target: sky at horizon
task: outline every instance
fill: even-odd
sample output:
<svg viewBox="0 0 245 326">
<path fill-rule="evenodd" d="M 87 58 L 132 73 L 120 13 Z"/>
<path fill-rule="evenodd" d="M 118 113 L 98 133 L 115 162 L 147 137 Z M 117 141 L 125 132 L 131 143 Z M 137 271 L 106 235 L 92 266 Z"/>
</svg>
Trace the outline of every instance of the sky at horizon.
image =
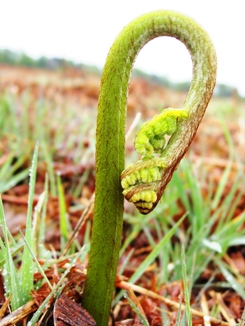
<svg viewBox="0 0 245 326">
<path fill-rule="evenodd" d="M 112 0 L 92 0 L 88 1 L 76 0 L 21 0 L 0 0 L 1 7 L 0 34 L 0 49 L 9 49 L 15 51 L 22 51 L 36 58 L 41 56 L 54 57 L 61 57 L 81 63 L 103 67 L 109 49 L 117 35 L 125 25 L 138 16 L 147 12 L 159 9 L 175 10 L 191 16 L 208 32 L 216 48 L 218 60 L 218 67 L 217 82 L 236 87 L 241 95 L 245 97 L 244 68 L 245 48 L 243 44 L 245 25 L 243 3 L 239 0 L 228 1 L 198 0 L 126 0 L 122 1 Z M 192 66 L 190 56 L 183 44 L 172 38 L 165 37 L 156 39 L 148 43 L 141 51 L 134 66 L 148 73 L 166 77 L 175 82 L 191 80 Z"/>
</svg>

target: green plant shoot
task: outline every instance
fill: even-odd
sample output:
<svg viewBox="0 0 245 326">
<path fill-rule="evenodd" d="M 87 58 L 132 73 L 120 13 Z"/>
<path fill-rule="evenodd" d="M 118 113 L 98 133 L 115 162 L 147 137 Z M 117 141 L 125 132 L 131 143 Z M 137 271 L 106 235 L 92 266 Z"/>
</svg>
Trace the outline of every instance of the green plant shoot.
<svg viewBox="0 0 245 326">
<path fill-rule="evenodd" d="M 152 211 L 160 199 L 164 189 L 189 146 L 195 134 L 212 94 L 216 78 L 216 54 L 212 43 L 208 35 L 193 19 L 176 12 L 159 10 L 140 16 L 125 27 L 116 39 L 109 52 L 103 72 L 99 99 L 97 124 L 96 159 L 96 187 L 95 204 L 90 256 L 83 299 L 83 306 L 89 311 L 96 321 L 97 325 L 108 325 L 109 314 L 110 310 L 118 261 L 123 220 L 123 191 L 126 198 L 134 203 L 141 213 L 146 214 Z M 187 97 L 182 109 L 169 109 L 165 110 L 151 121 L 142 126 L 136 137 L 135 146 L 142 159 L 128 167 L 124 172 L 125 134 L 125 124 L 128 86 L 132 68 L 137 55 L 143 46 L 151 40 L 160 36 L 171 36 L 183 42 L 189 51 L 193 62 L 193 79 Z M 166 145 L 165 135 L 170 135 L 170 139 Z"/>
</svg>

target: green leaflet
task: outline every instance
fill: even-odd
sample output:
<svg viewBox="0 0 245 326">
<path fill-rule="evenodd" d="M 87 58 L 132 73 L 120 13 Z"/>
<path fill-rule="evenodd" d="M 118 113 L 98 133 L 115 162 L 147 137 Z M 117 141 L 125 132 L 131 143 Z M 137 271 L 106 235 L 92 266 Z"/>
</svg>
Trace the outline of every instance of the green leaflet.
<svg viewBox="0 0 245 326">
<path fill-rule="evenodd" d="M 164 152 L 166 145 L 165 135 L 171 136 L 177 130 L 179 121 L 188 118 L 188 111 L 185 109 L 175 109 L 169 108 L 163 110 L 161 114 L 155 116 L 150 120 L 143 124 L 137 133 L 135 139 L 134 144 L 136 151 L 142 156 L 142 160 L 130 165 L 129 169 L 124 170 L 122 174 L 121 183 L 123 189 L 123 194 L 129 202 L 133 202 L 141 213 L 146 214 L 150 212 L 153 208 L 153 204 L 157 201 L 158 198 L 156 185 L 160 182 L 163 171 L 166 166 L 161 158 Z M 149 187 L 149 189 L 145 189 L 145 187 Z"/>
<path fill-rule="evenodd" d="M 141 183 L 149 183 L 161 180 L 161 172 L 162 168 L 155 166 L 157 167 L 153 167 L 145 168 L 141 170 L 139 170 L 128 175 L 124 178 L 123 179 L 121 183 L 123 188 L 126 189 L 122 192 L 125 196 L 128 191 L 128 188 L 131 186 L 137 185 Z"/>
<path fill-rule="evenodd" d="M 148 213 L 153 207 L 153 203 L 157 201 L 157 193 L 154 188 L 155 183 L 161 181 L 161 173 L 164 167 L 154 166 L 148 168 L 144 168 L 140 170 L 131 173 L 125 176 L 122 180 L 121 184 L 124 189 L 123 194 L 128 201 L 134 203 L 140 212 L 144 214 Z M 149 184 L 151 189 L 147 189 L 141 190 L 140 185 L 145 184 Z"/>
<path fill-rule="evenodd" d="M 161 114 L 155 116 L 150 120 L 143 124 L 140 129 L 136 135 L 134 143 L 136 151 L 143 156 L 143 159 L 148 159 L 152 157 L 156 153 L 162 153 L 164 149 L 165 141 L 165 135 L 172 135 L 176 131 L 179 120 L 188 118 L 188 111 L 185 109 L 175 109 L 169 108 L 163 110 Z"/>
</svg>

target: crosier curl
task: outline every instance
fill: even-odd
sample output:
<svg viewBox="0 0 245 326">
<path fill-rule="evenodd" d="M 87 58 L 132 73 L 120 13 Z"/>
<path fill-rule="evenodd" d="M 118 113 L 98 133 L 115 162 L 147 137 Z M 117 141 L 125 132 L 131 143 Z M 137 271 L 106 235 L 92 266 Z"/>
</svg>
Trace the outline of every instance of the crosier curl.
<svg viewBox="0 0 245 326">
<path fill-rule="evenodd" d="M 178 109 L 168 108 L 163 110 L 161 114 L 154 116 L 153 119 L 143 124 L 136 135 L 134 143 L 135 149 L 142 158 L 122 172 L 121 179 L 121 183 L 123 190 L 123 194 L 128 201 L 133 202 L 138 209 L 143 214 L 147 214 L 155 208 L 167 184 L 170 180 L 175 169 L 187 150 L 196 132 L 210 99 L 215 85 L 216 71 L 216 56 L 214 48 L 211 41 L 205 31 L 190 18 L 186 18 L 186 22 L 182 20 L 183 16 L 175 13 L 162 27 L 166 32 L 166 36 L 171 29 L 171 36 L 175 37 L 184 43 L 188 49 L 191 55 L 193 64 L 193 79 L 186 100 L 182 109 Z M 170 136 L 170 141 L 166 143 L 165 135 Z M 171 27 L 167 24 L 171 23 Z"/>
</svg>

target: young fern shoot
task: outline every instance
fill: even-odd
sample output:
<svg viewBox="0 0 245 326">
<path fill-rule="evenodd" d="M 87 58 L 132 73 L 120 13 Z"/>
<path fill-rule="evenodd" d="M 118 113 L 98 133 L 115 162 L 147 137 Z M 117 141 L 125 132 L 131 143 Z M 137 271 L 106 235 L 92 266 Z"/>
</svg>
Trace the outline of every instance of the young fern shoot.
<svg viewBox="0 0 245 326">
<path fill-rule="evenodd" d="M 185 102 L 182 109 L 167 108 L 163 110 L 161 114 L 154 116 L 153 119 L 143 124 L 136 135 L 134 143 L 136 150 L 143 158 L 130 166 L 122 172 L 121 179 L 121 183 L 123 190 L 123 194 L 128 201 L 133 202 L 138 209 L 143 214 L 147 214 L 155 208 L 167 184 L 170 180 L 178 164 L 184 155 L 191 143 L 207 107 L 215 85 L 216 79 L 216 64 L 217 66 L 216 54 L 212 43 L 205 31 L 187 16 L 184 21 L 181 14 L 167 12 L 169 13 L 168 19 L 162 24 L 162 28 L 166 31 L 166 35 L 170 35 L 182 41 L 190 52 L 193 64 L 193 79 Z M 169 141 L 166 145 L 165 135 L 171 136 Z"/>
<path fill-rule="evenodd" d="M 96 187 L 94 216 L 90 255 L 86 282 L 83 297 L 83 306 L 89 311 L 96 321 L 96 325 L 107 326 L 111 305 L 120 247 L 123 218 L 123 193 L 128 200 L 134 203 L 141 213 L 146 214 L 152 211 L 159 201 L 164 190 L 178 164 L 188 148 L 195 134 L 212 94 L 216 78 L 216 54 L 212 43 L 208 35 L 193 19 L 176 12 L 160 10 L 140 16 L 125 27 L 116 39 L 109 52 L 103 72 L 99 100 L 97 123 L 96 156 Z M 136 56 L 144 45 L 151 40 L 160 36 L 172 36 L 185 44 L 190 53 L 193 64 L 193 79 L 185 102 L 182 109 L 165 109 L 162 113 L 143 125 L 136 136 L 135 148 L 143 158 L 124 170 L 125 136 L 125 124 L 128 86 L 131 73 Z M 170 135 L 170 140 L 165 144 L 165 135 Z"/>
</svg>

